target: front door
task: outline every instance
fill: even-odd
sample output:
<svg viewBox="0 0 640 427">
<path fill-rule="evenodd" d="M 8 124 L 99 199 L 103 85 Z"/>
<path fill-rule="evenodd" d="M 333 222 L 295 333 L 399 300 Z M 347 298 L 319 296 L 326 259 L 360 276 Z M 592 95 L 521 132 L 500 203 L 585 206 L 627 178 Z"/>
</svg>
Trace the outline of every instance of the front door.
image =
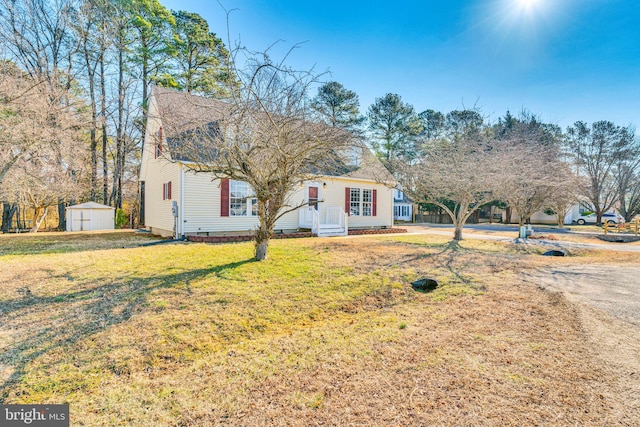
<svg viewBox="0 0 640 427">
<path fill-rule="evenodd" d="M 319 187 L 315 186 L 309 186 L 308 189 L 308 202 L 309 206 L 314 208 L 314 209 L 318 210 L 319 194 Z"/>
</svg>

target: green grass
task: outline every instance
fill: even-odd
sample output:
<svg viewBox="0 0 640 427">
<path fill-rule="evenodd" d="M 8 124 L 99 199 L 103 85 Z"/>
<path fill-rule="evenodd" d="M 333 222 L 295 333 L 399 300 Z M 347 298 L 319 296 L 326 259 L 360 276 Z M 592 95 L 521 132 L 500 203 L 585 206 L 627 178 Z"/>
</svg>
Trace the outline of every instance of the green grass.
<svg viewBox="0 0 640 427">
<path fill-rule="evenodd" d="M 15 369 L 2 391 L 4 398 L 16 403 L 82 400 L 99 390 L 108 390 L 99 400 L 103 404 L 110 390 L 136 394 L 146 387 L 137 375 L 154 376 L 177 370 L 192 369 L 192 364 L 219 362 L 230 353 L 240 355 L 257 349 L 266 353 L 272 338 L 294 334 L 319 322 L 336 324 L 366 308 L 368 298 L 380 297 L 392 305 L 396 293 L 405 298 L 404 287 L 378 272 L 356 273 L 349 267 L 326 270 L 323 257 L 315 247 L 288 241 L 273 243 L 268 261 L 254 263 L 252 243 L 226 245 L 182 244 L 141 247 L 88 250 L 84 241 L 74 247 L 73 239 L 28 237 L 14 246 L 3 241 L 4 256 L 0 258 L 9 268 L 20 268 L 25 262 L 40 266 L 33 280 L 25 279 L 0 296 L 1 308 L 7 322 L 29 323 L 24 336 L 13 339 L 12 350 L 0 357 L 0 363 Z M 273 372 L 275 355 L 266 354 L 255 361 L 250 377 L 263 379 Z M 312 364 L 311 358 L 298 356 L 287 358 L 296 364 Z M 102 244 L 119 247 L 123 241 L 109 235 Z M 132 381 L 124 390 L 113 385 L 124 377 Z M 29 296 L 18 293 L 28 287 Z"/>
<path fill-rule="evenodd" d="M 563 343 L 548 337 L 542 320 L 532 332 L 526 320 L 535 310 L 521 305 L 547 304 L 544 296 L 536 294 L 537 302 L 530 302 L 531 295 L 504 291 L 505 300 L 497 304 L 493 300 L 514 281 L 513 266 L 532 256 L 504 243 L 470 241 L 454 244 L 439 236 L 390 236 L 362 239 L 302 239 L 273 241 L 266 261 L 254 262 L 252 243 L 217 245 L 195 244 L 169 244 L 141 247 L 149 237 L 117 233 L 97 235 L 0 236 L 0 317 L 0 400 L 6 403 L 70 403 L 74 425 L 165 425 L 260 424 L 287 415 L 303 424 L 319 414 L 337 420 L 340 405 L 388 390 L 412 387 L 405 393 L 395 393 L 385 405 L 399 407 L 418 398 L 419 381 L 436 381 L 450 374 L 452 382 L 479 381 L 467 389 L 476 391 L 488 383 L 482 379 L 495 369 L 495 380 L 518 386 L 558 387 L 539 370 L 531 370 L 527 355 L 549 352 Z M 425 275 L 436 278 L 441 285 L 431 293 L 414 293 L 408 283 Z M 344 382 L 349 377 L 355 382 L 340 393 L 327 385 Z M 572 371 L 556 379 L 576 388 L 567 378 L 580 377 Z M 505 319 L 519 319 L 518 328 L 516 333 Z M 349 422 L 370 425 L 362 414 Z M 569 333 L 566 337 L 574 347 L 578 339 Z M 554 316 L 549 328 L 564 321 Z M 501 356 L 487 360 L 493 348 Z M 490 323 L 480 323 L 488 312 Z"/>
</svg>

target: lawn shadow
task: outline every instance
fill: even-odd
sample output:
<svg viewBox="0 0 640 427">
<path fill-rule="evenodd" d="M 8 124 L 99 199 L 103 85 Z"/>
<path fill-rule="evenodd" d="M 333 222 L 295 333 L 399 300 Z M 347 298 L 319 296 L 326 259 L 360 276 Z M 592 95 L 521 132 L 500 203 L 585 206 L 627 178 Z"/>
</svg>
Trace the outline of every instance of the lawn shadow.
<svg viewBox="0 0 640 427">
<path fill-rule="evenodd" d="M 7 379 L 0 379 L 0 403 L 4 402 L 13 386 L 19 383 L 30 363 L 39 357 L 60 348 L 70 347 L 82 340 L 128 320 L 133 316 L 146 310 L 149 294 L 156 289 L 173 289 L 177 292 L 182 292 L 187 296 L 191 293 L 190 284 L 194 281 L 213 274 L 224 279 L 224 272 L 254 261 L 251 259 L 223 265 L 168 274 L 162 274 L 146 277 L 120 277 L 98 286 L 86 287 L 78 291 L 43 297 L 32 294 L 28 288 L 18 289 L 18 298 L 0 303 L 1 329 L 9 329 L 12 335 L 20 338 L 7 345 L 0 346 L 0 367 L 13 369 Z"/>
<path fill-rule="evenodd" d="M 466 285 L 472 285 L 472 280 L 464 276 L 462 271 L 470 266 L 472 260 L 465 260 L 465 256 L 472 254 L 473 250 L 465 248 L 460 245 L 460 241 L 456 240 L 452 240 L 443 244 L 431 244 L 427 246 L 421 244 L 402 242 L 405 245 L 415 246 L 421 248 L 429 248 L 440 247 L 440 251 L 429 253 L 419 253 L 411 256 L 400 261 L 393 262 L 387 265 L 407 264 L 427 259 L 431 259 L 436 267 L 442 267 L 454 276 L 457 280 Z"/>
</svg>

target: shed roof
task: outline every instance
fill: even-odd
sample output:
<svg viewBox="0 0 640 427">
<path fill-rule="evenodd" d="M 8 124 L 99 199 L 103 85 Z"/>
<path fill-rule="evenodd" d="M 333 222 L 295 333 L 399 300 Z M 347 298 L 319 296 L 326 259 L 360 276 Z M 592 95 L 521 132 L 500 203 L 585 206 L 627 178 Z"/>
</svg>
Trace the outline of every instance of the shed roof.
<svg viewBox="0 0 640 427">
<path fill-rule="evenodd" d="M 91 202 L 87 202 L 67 207 L 66 209 L 105 209 L 103 210 L 109 209 L 113 210 L 116 208 L 109 206 L 105 205 L 90 201 Z"/>
</svg>

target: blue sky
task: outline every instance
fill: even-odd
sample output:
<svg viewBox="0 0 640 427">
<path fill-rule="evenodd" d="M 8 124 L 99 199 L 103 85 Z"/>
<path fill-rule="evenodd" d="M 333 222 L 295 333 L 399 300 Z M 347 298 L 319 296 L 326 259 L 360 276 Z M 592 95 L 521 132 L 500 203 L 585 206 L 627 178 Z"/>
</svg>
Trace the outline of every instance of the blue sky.
<svg viewBox="0 0 640 427">
<path fill-rule="evenodd" d="M 396 92 L 419 112 L 429 108 L 443 112 L 476 106 L 494 121 L 509 109 L 513 114 L 525 108 L 545 120 L 565 127 L 578 120 L 589 122 L 608 119 L 620 125 L 640 124 L 640 3 L 636 0 L 489 0 L 359 1 L 221 0 L 226 9 L 235 9 L 230 16 L 230 34 L 233 41 L 240 39 L 251 50 L 264 50 L 278 40 L 282 40 L 274 51 L 275 58 L 296 43 L 306 42 L 290 56 L 288 63 L 299 70 L 314 67 L 317 72 L 330 71 L 324 79 L 337 81 L 358 94 L 363 114 L 375 98 Z M 215 1 L 187 0 L 160 0 L 169 9 L 197 12 L 207 19 L 213 31 L 227 41 L 226 20 L 222 9 Z"/>
</svg>

